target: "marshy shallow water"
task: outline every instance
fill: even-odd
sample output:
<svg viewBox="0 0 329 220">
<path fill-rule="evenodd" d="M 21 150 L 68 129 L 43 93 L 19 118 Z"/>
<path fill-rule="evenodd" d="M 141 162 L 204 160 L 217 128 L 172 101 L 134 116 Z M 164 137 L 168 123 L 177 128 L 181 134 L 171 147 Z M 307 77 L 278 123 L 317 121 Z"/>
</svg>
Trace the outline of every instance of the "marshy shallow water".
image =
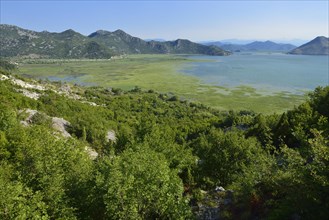
<svg viewBox="0 0 329 220">
<path fill-rule="evenodd" d="M 222 57 L 214 56 L 189 56 L 187 58 L 199 60 L 196 62 L 190 63 L 184 66 L 181 70 L 182 72 L 199 78 L 203 83 L 231 88 L 241 86 L 249 86 L 255 88 L 260 93 L 273 93 L 286 92 L 296 94 L 300 94 L 312 90 L 318 86 L 326 86 L 329 82 L 329 56 L 323 56 L 289 55 L 280 53 L 239 53 L 229 56 Z M 198 62 L 203 59 L 205 62 Z"/>
</svg>

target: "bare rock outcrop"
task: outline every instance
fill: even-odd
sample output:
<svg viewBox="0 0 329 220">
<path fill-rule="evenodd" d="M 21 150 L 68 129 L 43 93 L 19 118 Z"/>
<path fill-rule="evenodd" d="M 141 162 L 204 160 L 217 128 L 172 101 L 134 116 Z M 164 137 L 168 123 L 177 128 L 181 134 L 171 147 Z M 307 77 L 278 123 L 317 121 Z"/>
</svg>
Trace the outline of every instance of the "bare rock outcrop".
<svg viewBox="0 0 329 220">
<path fill-rule="evenodd" d="M 51 124 L 53 129 L 59 132 L 62 136 L 66 138 L 70 137 L 72 136 L 68 133 L 67 128 L 72 124 L 66 120 L 62 118 L 55 117 L 51 117 L 43 113 L 41 113 L 36 110 L 28 109 L 24 109 L 26 110 L 20 110 L 19 113 L 22 114 L 27 114 L 26 118 L 20 122 L 22 125 L 27 126 L 34 123 L 34 118 L 37 114 L 41 114 L 44 118 L 50 119 L 52 124 Z"/>
<path fill-rule="evenodd" d="M 32 119 L 35 114 L 39 112 L 36 110 L 28 109 L 24 109 L 26 110 L 20 110 L 19 112 L 20 114 L 23 113 L 27 114 L 27 117 L 23 120 L 19 122 L 24 126 L 27 126 L 33 122 Z"/>
<path fill-rule="evenodd" d="M 53 129 L 54 129 L 59 132 L 62 136 L 66 138 L 71 137 L 71 136 L 67 131 L 66 129 L 71 125 L 70 122 L 69 122 L 62 118 L 52 117 L 52 125 Z"/>
<path fill-rule="evenodd" d="M 94 160 L 98 157 L 98 153 L 92 148 L 87 146 L 86 145 L 85 150 L 89 156 L 90 159 Z"/>
<path fill-rule="evenodd" d="M 106 138 L 107 141 L 111 141 L 115 142 L 116 140 L 116 136 L 115 131 L 111 130 L 110 129 L 107 133 Z"/>
</svg>

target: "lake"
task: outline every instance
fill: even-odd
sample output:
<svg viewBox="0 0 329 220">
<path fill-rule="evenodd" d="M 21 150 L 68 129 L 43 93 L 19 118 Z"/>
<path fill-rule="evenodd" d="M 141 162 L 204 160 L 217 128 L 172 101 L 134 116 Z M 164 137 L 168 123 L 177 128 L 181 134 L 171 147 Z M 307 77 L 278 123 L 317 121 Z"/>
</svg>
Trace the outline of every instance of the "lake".
<svg viewBox="0 0 329 220">
<path fill-rule="evenodd" d="M 151 89 L 161 93 L 172 93 L 187 100 L 201 103 L 222 110 L 250 110 L 267 114 L 283 112 L 296 106 L 305 101 L 305 93 L 320 85 L 325 86 L 328 81 L 328 56 L 302 56 L 279 54 L 251 53 L 253 54 L 236 54 L 226 57 L 178 55 L 130 55 L 125 59 L 113 61 L 106 60 L 74 61 L 51 60 L 51 62 L 40 61 L 40 63 L 20 63 L 19 73 L 35 78 L 48 79 L 52 81 L 63 81 L 90 86 L 94 85 L 129 90 L 137 86 L 145 90 Z"/>
<path fill-rule="evenodd" d="M 258 93 L 264 93 L 287 92 L 295 94 L 302 94 L 306 91 L 312 90 L 318 86 L 324 86 L 328 85 L 329 69 L 329 56 L 290 55 L 279 53 L 237 53 L 230 56 L 186 56 L 197 61 L 184 66 L 181 70 L 183 73 L 194 76 L 200 79 L 203 83 L 231 88 L 239 86 L 249 86 L 257 89 Z M 202 59 L 204 62 L 197 62 Z"/>
</svg>

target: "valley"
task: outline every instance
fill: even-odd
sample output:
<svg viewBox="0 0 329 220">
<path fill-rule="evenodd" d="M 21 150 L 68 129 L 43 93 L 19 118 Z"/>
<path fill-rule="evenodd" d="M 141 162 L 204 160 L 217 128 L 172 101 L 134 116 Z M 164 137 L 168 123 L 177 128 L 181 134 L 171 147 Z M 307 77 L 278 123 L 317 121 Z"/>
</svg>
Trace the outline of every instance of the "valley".
<svg viewBox="0 0 329 220">
<path fill-rule="evenodd" d="M 215 45 L 202 45 L 186 39 L 179 39 L 168 41 L 146 41 L 128 34 L 121 30 L 111 31 L 99 30 L 87 36 L 70 29 L 62 32 L 34 31 L 0 23 L 0 219 L 179 219 L 215 220 L 228 219 L 326 219 L 328 215 L 329 175 L 329 119 L 328 55 L 328 38 L 319 37 L 297 48 L 293 45 L 279 44 L 270 41 L 250 43 L 243 48 L 222 48 Z"/>
<path fill-rule="evenodd" d="M 243 110 L 259 112 L 266 114 L 281 113 L 292 108 L 305 100 L 305 95 L 319 85 L 324 86 L 327 80 L 328 62 L 325 56 L 307 56 L 285 55 L 289 50 L 300 51 L 296 54 L 326 54 L 328 47 L 328 39 L 321 36 L 306 44 L 307 52 L 304 45 L 296 48 L 292 45 L 275 43 L 270 41 L 249 43 L 242 48 L 230 48 L 225 44 L 203 45 L 184 39 L 178 39 L 170 41 L 146 41 L 128 34 L 119 29 L 113 32 L 102 30 L 97 31 L 85 36 L 71 29 L 57 33 L 45 31 L 39 32 L 21 28 L 13 25 L 0 24 L 0 56 L 19 64 L 19 74 L 37 79 L 44 79 L 74 83 L 86 86 L 98 86 L 116 88 L 128 91 L 136 86 L 144 90 L 153 90 L 162 93 L 171 93 L 183 100 L 197 102 L 221 110 Z M 241 52 L 231 53 L 236 50 Z"/>
</svg>

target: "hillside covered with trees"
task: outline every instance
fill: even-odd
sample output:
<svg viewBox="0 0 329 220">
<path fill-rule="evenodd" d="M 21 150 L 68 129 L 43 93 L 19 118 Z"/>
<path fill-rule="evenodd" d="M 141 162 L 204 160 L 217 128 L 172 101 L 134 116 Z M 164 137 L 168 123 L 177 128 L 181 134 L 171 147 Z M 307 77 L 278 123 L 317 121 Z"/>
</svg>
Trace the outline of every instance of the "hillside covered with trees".
<svg viewBox="0 0 329 220">
<path fill-rule="evenodd" d="M 282 114 L 265 115 L 246 111 L 222 112 L 197 103 L 188 102 L 170 94 L 160 94 L 153 90 L 143 91 L 137 87 L 127 93 L 119 89 L 96 87 L 83 87 L 61 83 L 38 82 L 9 73 L 13 66 L 6 64 L 0 74 L 0 219 L 188 219 L 203 218 L 210 209 L 216 217 L 223 219 L 326 219 L 329 215 L 329 87 L 318 87 L 302 105 Z"/>
</svg>

